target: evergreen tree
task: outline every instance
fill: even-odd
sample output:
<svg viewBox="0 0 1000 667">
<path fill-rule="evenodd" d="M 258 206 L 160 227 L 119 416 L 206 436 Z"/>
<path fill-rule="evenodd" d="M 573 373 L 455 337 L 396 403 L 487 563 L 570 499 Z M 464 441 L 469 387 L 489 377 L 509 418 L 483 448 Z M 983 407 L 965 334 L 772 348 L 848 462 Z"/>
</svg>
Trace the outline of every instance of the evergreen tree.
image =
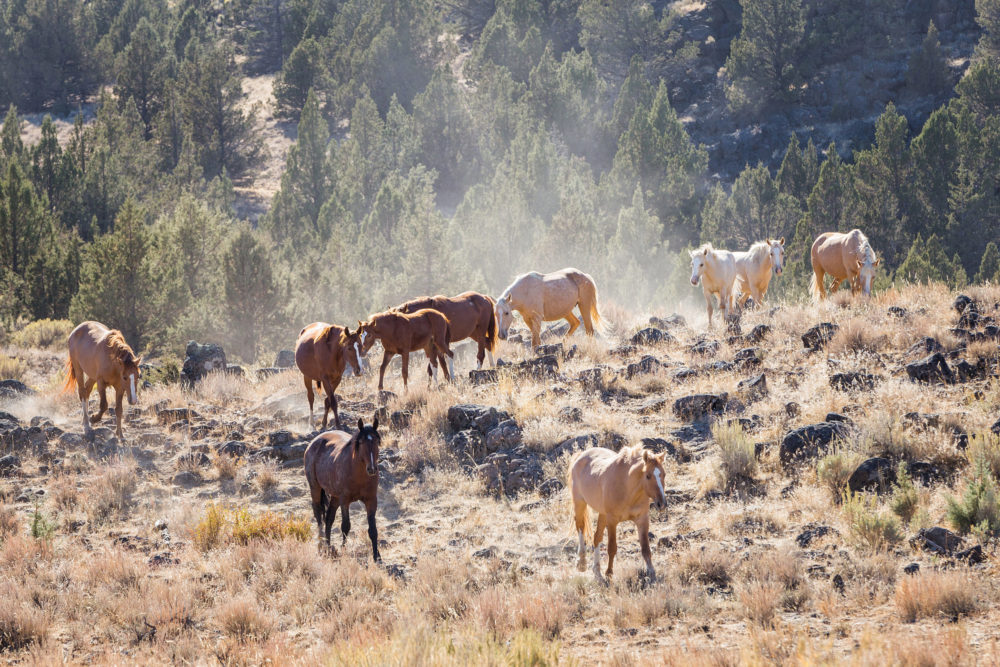
<svg viewBox="0 0 1000 667">
<path fill-rule="evenodd" d="M 982 29 L 979 42 L 976 49 L 978 54 L 982 57 L 993 59 L 1000 57 L 1000 0 L 976 0 L 975 5 L 977 15 L 976 20 Z"/>
<path fill-rule="evenodd" d="M 983 252 L 978 271 L 975 276 L 974 283 L 981 283 L 990 282 L 994 284 L 1000 283 L 1000 253 L 995 242 L 990 241 Z"/>
<path fill-rule="evenodd" d="M 234 351 L 241 358 L 249 362 L 254 362 L 261 341 L 273 334 L 275 326 L 282 318 L 282 306 L 285 296 L 274 281 L 270 254 L 249 229 L 244 228 L 233 237 L 222 257 L 225 300 L 226 325 Z"/>
<path fill-rule="evenodd" d="M 23 156 L 24 148 L 21 136 L 21 121 L 15 106 L 11 105 L 8 110 L 4 120 L 2 132 L 0 135 L 0 162 L 6 163 L 12 159 Z"/>
<path fill-rule="evenodd" d="M 115 94 L 120 105 L 124 105 L 129 99 L 133 101 L 145 127 L 144 138 L 148 140 L 152 137 L 152 129 L 153 119 L 163 104 L 164 89 L 169 71 L 169 63 L 165 60 L 167 51 L 156 30 L 144 16 L 139 21 L 128 44 L 118 58 Z"/>
<path fill-rule="evenodd" d="M 0 182 L 0 265 L 20 278 L 26 278 L 29 265 L 35 256 L 47 249 L 47 243 L 52 233 L 51 221 L 47 214 L 45 201 L 36 194 L 35 190 L 18 161 L 12 160 L 7 165 L 3 178 Z"/>
<path fill-rule="evenodd" d="M 906 77 L 908 86 L 919 94 L 940 94 L 946 90 L 950 78 L 945 57 L 941 49 L 938 33 L 935 24 L 931 20 L 920 50 L 916 51 L 910 58 Z"/>
<path fill-rule="evenodd" d="M 793 197 L 804 207 L 809 194 L 815 185 L 819 176 L 819 167 L 818 154 L 811 138 L 805 148 L 800 149 L 797 135 L 792 133 L 784 156 L 776 177 L 779 191 Z"/>
<path fill-rule="evenodd" d="M 967 284 L 967 275 L 957 254 L 949 258 L 946 250 L 940 239 L 933 234 L 925 240 L 918 233 L 904 261 L 900 264 L 895 273 L 895 279 L 917 283 L 934 282 L 942 282 L 954 290 Z"/>
<path fill-rule="evenodd" d="M 315 94 L 323 84 L 323 78 L 325 74 L 322 51 L 319 42 L 312 38 L 306 38 L 295 47 L 274 84 L 274 95 L 278 108 L 283 114 L 296 119 L 307 102 L 309 93 Z"/>
<path fill-rule="evenodd" d="M 727 91 L 731 106 L 738 109 L 756 109 L 775 99 L 788 99 L 791 95 L 791 87 L 799 78 L 800 47 L 805 33 L 805 14 L 801 0 L 742 0 L 742 29 L 739 37 L 733 41 L 726 65 L 728 75 L 733 83 Z"/>
<path fill-rule="evenodd" d="M 668 244 L 664 242 L 662 224 L 652 212 L 647 210 L 641 188 L 636 186 L 630 207 L 621 208 L 617 221 L 617 228 L 608 245 L 609 252 L 607 277 L 612 281 L 612 293 L 623 303 L 629 303 L 631 307 L 639 308 L 651 305 L 656 294 L 658 281 L 652 277 L 659 274 L 667 259 Z"/>
</svg>

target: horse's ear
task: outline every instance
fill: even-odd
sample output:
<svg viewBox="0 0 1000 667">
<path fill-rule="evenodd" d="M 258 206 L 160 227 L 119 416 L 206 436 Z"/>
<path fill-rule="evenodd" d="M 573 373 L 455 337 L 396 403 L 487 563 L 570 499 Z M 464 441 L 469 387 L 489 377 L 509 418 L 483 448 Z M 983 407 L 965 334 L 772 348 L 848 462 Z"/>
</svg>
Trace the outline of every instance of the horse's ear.
<svg viewBox="0 0 1000 667">
<path fill-rule="evenodd" d="M 708 252 L 708 248 L 706 247 L 703 251 L 702 255 L 707 256 Z"/>
<path fill-rule="evenodd" d="M 364 428 L 363 419 L 361 418 L 359 418 L 358 423 L 358 428 L 359 432 Z"/>
<path fill-rule="evenodd" d="M 372 424 L 373 430 L 377 431 L 379 423 L 378 417 L 377 413 L 373 416 L 373 420 Z"/>
<path fill-rule="evenodd" d="M 873 264 L 873 267 L 877 267 L 881 261 L 880 258 L 876 258 L 876 259 Z"/>
<path fill-rule="evenodd" d="M 785 238 L 783 237 L 780 238 L 779 244 L 783 246 L 785 245 Z"/>
<path fill-rule="evenodd" d="M 363 327 L 363 323 L 359 320 L 358 321 L 358 327 L 359 329 Z"/>
<path fill-rule="evenodd" d="M 345 326 L 345 334 L 347 337 L 351 337 L 353 335 L 349 328 L 349 326 Z"/>
<path fill-rule="evenodd" d="M 643 452 L 643 461 L 647 464 L 650 460 L 651 454 L 649 450 L 644 449 Z"/>
</svg>

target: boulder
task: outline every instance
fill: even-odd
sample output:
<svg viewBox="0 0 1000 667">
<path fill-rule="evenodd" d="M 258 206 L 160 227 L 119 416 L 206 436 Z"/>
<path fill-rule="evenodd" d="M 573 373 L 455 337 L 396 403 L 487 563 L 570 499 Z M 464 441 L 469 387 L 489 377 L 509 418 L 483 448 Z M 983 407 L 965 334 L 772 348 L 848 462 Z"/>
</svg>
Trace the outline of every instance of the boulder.
<svg viewBox="0 0 1000 667">
<path fill-rule="evenodd" d="M 760 374 L 740 381 L 737 386 L 738 390 L 742 392 L 748 400 L 753 400 L 758 399 L 768 394 L 768 389 L 766 381 L 766 377 L 764 373 Z"/>
<path fill-rule="evenodd" d="M 662 364 L 658 359 L 651 355 L 646 355 L 640 361 L 627 365 L 625 374 L 627 379 L 631 379 L 639 375 L 651 374 L 657 371 L 661 368 Z"/>
<path fill-rule="evenodd" d="M 611 350 L 611 355 L 624 359 L 636 353 L 637 351 L 637 346 L 630 344 L 624 344 L 618 346 Z"/>
<path fill-rule="evenodd" d="M 510 415 L 504 411 L 498 410 L 494 407 L 471 404 L 459 404 L 451 406 L 448 410 L 447 418 L 452 430 L 456 432 L 471 428 L 476 429 L 484 435 L 503 421 L 511 419 Z"/>
<path fill-rule="evenodd" d="M 760 366 L 764 357 L 764 351 L 758 347 L 749 347 L 738 350 L 735 354 L 733 361 L 734 365 L 738 365 L 748 370 Z"/>
<path fill-rule="evenodd" d="M 576 423 L 582 421 L 583 413 L 581 408 L 573 406 L 565 406 L 559 410 L 558 415 L 559 420 L 568 423 Z"/>
<path fill-rule="evenodd" d="M 563 355 L 563 343 L 557 343 L 540 345 L 534 349 L 536 356 L 555 355 Z"/>
<path fill-rule="evenodd" d="M 20 381 L 13 379 L 0 380 L 0 400 L 10 400 L 25 396 L 30 396 L 35 394 L 36 392 Z"/>
<path fill-rule="evenodd" d="M 928 383 L 939 383 L 954 384 L 955 376 L 942 353 L 937 352 L 918 361 L 906 365 L 905 369 L 910 379 L 917 382 Z"/>
<path fill-rule="evenodd" d="M 18 456 L 12 454 L 0 457 L 0 475 L 5 476 L 15 473 L 21 466 L 21 461 Z"/>
<path fill-rule="evenodd" d="M 663 438 L 653 437 L 641 438 L 641 445 L 646 449 L 658 454 L 665 451 L 670 457 L 677 459 L 677 449 L 667 440 Z"/>
<path fill-rule="evenodd" d="M 255 370 L 255 377 L 259 380 L 265 380 L 268 378 L 278 374 L 283 370 L 276 367 L 264 367 Z"/>
<path fill-rule="evenodd" d="M 285 349 L 287 350 L 281 350 L 277 353 L 274 364 L 274 367 L 281 369 L 291 368 L 295 366 L 295 356 L 294 351 Z"/>
<path fill-rule="evenodd" d="M 865 490 L 886 491 L 896 480 L 896 465 L 888 459 L 880 457 L 875 457 L 862 462 L 851 475 L 848 481 L 848 488 L 854 492 Z"/>
<path fill-rule="evenodd" d="M 216 445 L 215 449 L 218 454 L 238 458 L 244 457 L 248 454 L 250 450 L 246 443 L 241 441 L 232 440 L 227 442 Z"/>
<path fill-rule="evenodd" d="M 924 336 L 911 346 L 906 352 L 911 355 L 918 354 L 931 354 L 944 351 L 943 345 L 936 339 L 930 336 Z"/>
<path fill-rule="evenodd" d="M 789 432 L 783 438 L 779 452 L 779 457 L 782 463 L 786 465 L 799 461 L 816 458 L 821 452 L 825 452 L 836 439 L 846 437 L 849 432 L 849 426 L 843 422 L 822 422 L 800 427 Z"/>
<path fill-rule="evenodd" d="M 815 523 L 810 523 L 803 527 L 804 529 L 795 539 L 799 547 L 804 549 L 808 547 L 812 541 L 823 537 L 829 534 L 837 534 L 836 530 L 829 526 Z"/>
<path fill-rule="evenodd" d="M 681 315 L 675 313 L 665 318 L 661 318 L 653 316 L 649 318 L 649 322 L 650 326 L 663 330 L 668 330 L 674 328 L 687 326 L 686 319 Z"/>
<path fill-rule="evenodd" d="M 470 382 L 474 385 L 495 384 L 499 382 L 499 372 L 495 369 L 485 369 L 483 370 L 471 370 L 469 373 Z"/>
<path fill-rule="evenodd" d="M 679 381 L 684 381 L 692 378 L 698 376 L 698 371 L 695 369 L 687 367 L 683 367 L 676 370 L 671 374 L 672 379 Z"/>
<path fill-rule="evenodd" d="M 289 444 L 265 447 L 259 450 L 256 455 L 262 457 L 276 459 L 280 461 L 297 461 L 301 462 L 308 446 L 307 442 L 303 441 Z"/>
<path fill-rule="evenodd" d="M 514 364 L 508 363 L 501 360 L 497 362 L 497 368 L 510 368 L 515 374 L 524 375 L 540 379 L 556 375 L 558 373 L 559 365 L 557 357 L 553 354 L 548 354 L 536 358 L 530 359 Z"/>
<path fill-rule="evenodd" d="M 961 315 L 970 305 L 974 307 L 974 301 L 968 296 L 963 294 L 959 294 L 953 303 L 953 307 L 957 313 Z"/>
<path fill-rule="evenodd" d="M 605 379 L 605 374 L 612 372 L 610 367 L 606 365 L 602 365 L 587 369 L 580 372 L 576 379 L 582 385 L 584 389 L 592 391 L 603 391 L 606 387 Z"/>
<path fill-rule="evenodd" d="M 801 406 L 796 402 L 792 401 L 785 404 L 784 406 L 786 415 L 791 418 L 797 417 L 801 412 Z"/>
<path fill-rule="evenodd" d="M 465 429 L 458 432 L 448 440 L 449 446 L 460 462 L 466 463 L 480 459 L 486 454 L 485 438 L 481 432 L 475 429 Z"/>
<path fill-rule="evenodd" d="M 599 437 L 595 432 L 567 438 L 551 449 L 548 453 L 550 459 L 554 460 L 564 455 L 571 455 L 589 448 L 598 446 L 599 442 Z"/>
<path fill-rule="evenodd" d="M 541 332 L 540 338 L 543 340 L 548 340 L 554 338 L 560 338 L 565 336 L 569 331 L 570 326 L 568 322 L 563 321 L 558 324 L 547 327 L 544 331 Z"/>
<path fill-rule="evenodd" d="M 172 482 L 176 485 L 187 487 L 196 486 L 201 484 L 202 480 L 201 476 L 194 472 L 185 470 L 177 473 L 172 477 Z"/>
<path fill-rule="evenodd" d="M 940 555 L 953 556 L 963 547 L 963 541 L 961 537 L 949 530 L 942 527 L 933 527 L 928 529 L 921 529 L 911 541 L 912 546 Z"/>
<path fill-rule="evenodd" d="M 884 378 L 874 374 L 862 372 L 843 372 L 832 374 L 829 378 L 830 385 L 835 389 L 842 391 L 871 391 Z"/>
<path fill-rule="evenodd" d="M 903 318 L 908 314 L 905 308 L 898 306 L 890 306 L 888 309 L 888 315 L 891 317 L 899 318 Z"/>
<path fill-rule="evenodd" d="M 720 360 L 718 361 L 710 362 L 704 366 L 704 369 L 710 372 L 728 372 L 733 370 L 733 363 L 726 361 Z"/>
<path fill-rule="evenodd" d="M 964 359 L 960 359 L 955 363 L 954 368 L 958 381 L 963 382 L 984 379 L 988 376 L 989 372 L 986 366 L 985 359 L 981 359 L 974 365 Z"/>
<path fill-rule="evenodd" d="M 413 414 L 412 410 L 397 410 L 389 414 L 388 419 L 388 425 L 394 430 L 402 430 L 408 428 L 411 422 Z M 347 424 L 351 422 L 343 422 Z"/>
<path fill-rule="evenodd" d="M 853 420 L 849 417 L 843 414 L 835 412 L 830 412 L 825 416 L 824 421 L 829 422 L 842 422 L 850 425 L 854 424 Z"/>
<path fill-rule="evenodd" d="M 560 479 L 553 477 L 546 480 L 538 486 L 538 491 L 541 496 L 547 498 L 556 494 L 565 487 L 563 483 Z"/>
<path fill-rule="evenodd" d="M 758 324 L 748 333 L 744 335 L 743 339 L 748 343 L 753 344 L 762 342 L 771 331 L 771 326 L 766 324 Z"/>
<path fill-rule="evenodd" d="M 644 415 L 657 414 L 661 412 L 668 402 L 669 399 L 658 396 L 653 396 L 648 398 L 638 405 L 637 412 Z"/>
<path fill-rule="evenodd" d="M 201 379 L 210 372 L 219 370 L 226 371 L 228 366 L 225 353 L 222 347 L 216 344 L 200 344 L 191 340 L 187 345 L 181 376 L 182 382 L 190 386 Z"/>
<path fill-rule="evenodd" d="M 486 447 L 489 452 L 494 452 L 503 449 L 514 448 L 521 444 L 523 434 L 522 430 L 513 419 L 507 419 L 498 424 L 486 434 Z"/>
<path fill-rule="evenodd" d="M 703 356 L 711 356 L 717 353 L 720 346 L 719 342 L 714 340 L 701 340 L 692 345 L 689 349 L 691 353 Z"/>
<path fill-rule="evenodd" d="M 631 344 L 635 345 L 650 346 L 659 344 L 676 342 L 676 338 L 668 332 L 652 327 L 647 327 L 634 334 L 630 340 Z"/>
<path fill-rule="evenodd" d="M 725 392 L 716 394 L 697 394 L 685 396 L 676 399 L 673 405 L 673 412 L 679 419 L 690 421 L 697 421 L 705 418 L 714 413 L 721 413 L 725 408 L 729 396 Z"/>
<path fill-rule="evenodd" d="M 810 350 L 821 350 L 832 338 L 839 328 L 838 325 L 828 322 L 822 322 L 807 330 L 801 337 L 804 347 Z"/>
<path fill-rule="evenodd" d="M 177 457 L 176 464 L 179 467 L 186 467 L 190 468 L 197 467 L 206 467 L 211 465 L 211 460 L 208 455 L 201 451 L 196 451 L 192 450 Z"/>
</svg>

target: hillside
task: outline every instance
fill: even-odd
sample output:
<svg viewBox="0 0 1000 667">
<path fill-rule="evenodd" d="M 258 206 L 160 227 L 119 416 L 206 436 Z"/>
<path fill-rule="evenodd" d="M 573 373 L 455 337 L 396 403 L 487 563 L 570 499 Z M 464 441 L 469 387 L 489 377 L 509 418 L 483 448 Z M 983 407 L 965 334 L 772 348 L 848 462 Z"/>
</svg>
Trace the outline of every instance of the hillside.
<svg viewBox="0 0 1000 667">
<path fill-rule="evenodd" d="M 381 414 L 379 529 L 383 567 L 373 566 L 361 508 L 352 511 L 353 531 L 336 557 L 317 551 L 300 456 L 309 437 L 305 396 L 296 370 L 261 376 L 211 375 L 189 392 L 170 382 L 145 388 L 126 420 L 126 444 L 115 440 L 110 416 L 90 441 L 81 436 L 78 403 L 56 393 L 64 353 L 58 340 L 51 348 L 4 347 L 3 353 L 29 362 L 24 378 L 38 393 L 4 395 L 0 418 L 4 458 L 0 458 L 0 642 L 7 658 L 99 663 L 221 660 L 226 663 L 440 664 L 570 662 L 619 664 L 740 664 L 753 663 L 974 664 L 997 659 L 996 471 L 1000 445 L 992 430 L 997 414 L 997 288 L 971 287 L 972 307 L 941 286 L 890 289 L 870 299 L 837 298 L 820 306 L 783 303 L 743 316 L 741 334 L 705 329 L 703 311 L 647 319 L 612 309 L 606 337 L 547 338 L 552 357 L 537 357 L 513 339 L 501 344 L 499 373 L 426 390 L 418 380 L 404 394 L 396 370 L 386 380 L 392 394 L 376 396 L 373 377 L 349 378 L 339 387 L 344 423 Z M 666 455 L 668 509 L 651 516 L 655 583 L 642 577 L 634 527 L 622 524 L 614 578 L 608 587 L 575 570 L 576 546 L 564 477 L 569 459 L 577 449 L 597 443 L 614 449 L 641 443 Z M 980 503 L 973 532 L 956 519 L 972 497 Z M 825 341 L 802 336 L 822 321 L 840 327 Z M 936 349 L 953 375 L 925 376 Z M 904 461 L 914 484 L 890 482 Z M 875 483 L 844 502 L 843 487 Z M 795 430 L 812 425 L 812 440 L 795 440 Z M 941 527 L 959 532 L 961 544 L 949 543 Z M 854 471 L 882 472 L 882 483 Z M 459 370 L 470 368 L 467 352 L 458 359 Z M 821 432 L 838 436 L 825 449 Z"/>
</svg>

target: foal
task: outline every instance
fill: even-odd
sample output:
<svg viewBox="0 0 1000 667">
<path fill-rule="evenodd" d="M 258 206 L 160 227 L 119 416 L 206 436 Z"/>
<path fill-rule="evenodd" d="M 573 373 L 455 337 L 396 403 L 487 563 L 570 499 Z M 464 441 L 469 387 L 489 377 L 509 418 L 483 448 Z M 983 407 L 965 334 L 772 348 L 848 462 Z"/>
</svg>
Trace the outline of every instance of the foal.
<svg viewBox="0 0 1000 667">
<path fill-rule="evenodd" d="M 381 341 L 384 352 L 379 374 L 378 390 L 383 391 L 385 370 L 395 353 L 402 356 L 402 377 L 405 390 L 408 382 L 409 354 L 416 350 L 424 350 L 429 364 L 428 372 L 436 379 L 439 364 L 447 380 L 451 379 L 448 368 L 454 355 L 450 348 L 451 339 L 450 324 L 446 316 L 435 310 L 426 308 L 409 314 L 393 311 L 389 311 L 371 316 L 370 322 L 359 323 L 358 333 L 365 340 L 361 347 L 361 356 L 366 355 L 376 339 Z"/>
</svg>

